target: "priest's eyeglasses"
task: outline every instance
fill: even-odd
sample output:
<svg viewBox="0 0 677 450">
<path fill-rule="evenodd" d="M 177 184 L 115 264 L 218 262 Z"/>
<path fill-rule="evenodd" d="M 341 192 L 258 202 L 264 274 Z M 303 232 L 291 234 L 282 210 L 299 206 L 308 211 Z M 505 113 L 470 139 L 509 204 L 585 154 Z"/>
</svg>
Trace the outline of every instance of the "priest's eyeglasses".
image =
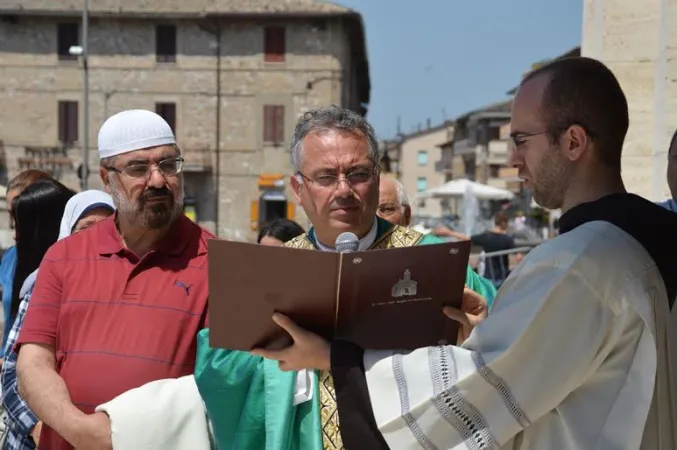
<svg viewBox="0 0 677 450">
<path fill-rule="evenodd" d="M 316 176 L 312 178 L 307 176 L 300 172 L 296 174 L 313 185 L 314 184 L 324 188 L 338 187 L 338 186 L 343 179 L 351 188 L 370 183 L 374 178 L 377 169 L 368 170 L 364 169 L 358 169 L 345 175 L 323 174 Z"/>
<path fill-rule="evenodd" d="M 171 158 L 163 159 L 155 164 L 147 163 L 133 163 L 121 169 L 110 166 L 105 169 L 124 174 L 132 178 L 146 178 L 150 176 L 154 167 L 158 169 L 163 176 L 174 176 L 181 172 L 184 159 L 181 157 L 173 157 Z"/>
</svg>

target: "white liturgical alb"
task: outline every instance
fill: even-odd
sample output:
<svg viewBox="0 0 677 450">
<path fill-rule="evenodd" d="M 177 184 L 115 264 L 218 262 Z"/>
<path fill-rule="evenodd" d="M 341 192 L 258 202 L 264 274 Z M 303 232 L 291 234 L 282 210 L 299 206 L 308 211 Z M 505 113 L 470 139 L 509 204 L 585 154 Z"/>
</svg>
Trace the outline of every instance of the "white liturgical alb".
<svg viewBox="0 0 677 450">
<path fill-rule="evenodd" d="M 428 449 L 593 450 L 676 450 L 676 414 L 674 358 L 676 324 L 669 308 L 665 285 L 656 265 L 643 246 L 623 230 L 605 221 L 588 222 L 534 249 L 501 287 L 490 316 L 479 325 L 461 347 L 451 346 L 427 348 L 409 352 L 365 352 L 366 377 L 376 422 L 391 450 Z"/>
</svg>

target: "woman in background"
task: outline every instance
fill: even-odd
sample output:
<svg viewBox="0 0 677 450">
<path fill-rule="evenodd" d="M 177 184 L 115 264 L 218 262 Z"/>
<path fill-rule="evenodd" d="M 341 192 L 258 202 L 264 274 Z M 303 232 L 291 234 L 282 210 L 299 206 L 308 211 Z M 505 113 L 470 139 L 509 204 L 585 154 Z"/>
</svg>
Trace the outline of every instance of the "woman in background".
<svg viewBox="0 0 677 450">
<path fill-rule="evenodd" d="M 0 285 L 2 288 L 2 301 L 4 322 L 4 326 L 2 342 L 2 349 L 0 349 L 0 358 L 4 356 L 4 350 L 9 332 L 12 327 L 12 323 L 10 319 L 11 304 L 13 291 L 12 287 L 16 266 L 17 258 L 16 245 L 8 247 L 2 256 L 2 260 L 0 264 Z M 12 204 L 15 198 L 22 193 L 25 188 L 37 181 L 41 180 L 52 179 L 48 173 L 33 169 L 21 172 L 8 182 L 6 190 L 6 201 L 9 218 L 10 228 L 14 230 L 14 221 L 12 213 Z"/>
<path fill-rule="evenodd" d="M 264 225 L 261 229 L 258 236 L 257 243 L 269 246 L 281 246 L 288 241 L 304 233 L 304 229 L 300 225 L 293 221 L 286 219 L 276 219 Z"/>
<path fill-rule="evenodd" d="M 18 196 L 13 201 L 12 210 L 15 226 L 15 236 L 17 252 L 17 260 L 12 289 L 12 299 L 10 307 L 10 323 L 13 324 L 19 308 L 21 287 L 30 274 L 36 270 L 49 247 L 56 242 L 59 234 L 59 227 L 65 208 L 66 204 L 75 193 L 60 182 L 53 180 L 40 180 L 30 185 Z"/>
<path fill-rule="evenodd" d="M 17 355 L 12 349 L 19 334 L 28 306 L 38 272 L 37 268 L 47 249 L 58 239 L 62 239 L 90 227 L 113 214 L 114 206 L 111 196 L 101 191 L 89 190 L 72 196 L 66 203 L 62 200 L 70 195 L 63 191 L 64 187 L 58 183 L 44 190 L 52 190 L 49 213 L 37 213 L 36 209 L 41 203 L 35 197 L 30 204 L 33 208 L 23 207 L 20 202 L 17 212 L 17 245 L 21 255 L 23 248 L 23 236 L 40 235 L 44 241 L 40 244 L 34 246 L 36 252 L 42 252 L 35 268 L 25 280 L 19 292 L 20 303 L 15 321 L 8 338 L 6 353 L 6 362 L 2 370 L 1 380 L 2 384 L 2 402 L 8 413 L 6 436 L 2 449 L 35 449 L 39 440 L 41 424 L 18 393 L 16 367 Z M 36 224 L 42 221 L 42 225 L 30 226 L 23 223 L 32 216 Z M 28 188 L 22 196 L 30 193 Z M 47 195 L 42 198 L 47 201 Z M 41 185 L 35 189 L 42 189 Z"/>
</svg>

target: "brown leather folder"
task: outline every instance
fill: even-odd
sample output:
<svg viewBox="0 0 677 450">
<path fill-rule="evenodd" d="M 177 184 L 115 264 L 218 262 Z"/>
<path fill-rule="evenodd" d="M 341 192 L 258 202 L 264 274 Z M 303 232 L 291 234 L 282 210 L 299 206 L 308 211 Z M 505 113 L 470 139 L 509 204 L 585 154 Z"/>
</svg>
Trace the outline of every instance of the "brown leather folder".
<svg viewBox="0 0 677 450">
<path fill-rule="evenodd" d="M 257 347 L 282 348 L 291 342 L 289 336 L 272 321 L 272 314 L 277 311 L 286 314 L 300 326 L 329 339 L 346 339 L 368 349 L 410 349 L 456 342 L 458 324 L 445 316 L 442 311 L 444 305 L 460 306 L 470 252 L 469 241 L 347 253 L 339 253 L 293 249 L 211 239 L 208 244 L 209 272 L 209 306 L 210 344 L 214 347 L 238 350 L 249 350 Z"/>
</svg>

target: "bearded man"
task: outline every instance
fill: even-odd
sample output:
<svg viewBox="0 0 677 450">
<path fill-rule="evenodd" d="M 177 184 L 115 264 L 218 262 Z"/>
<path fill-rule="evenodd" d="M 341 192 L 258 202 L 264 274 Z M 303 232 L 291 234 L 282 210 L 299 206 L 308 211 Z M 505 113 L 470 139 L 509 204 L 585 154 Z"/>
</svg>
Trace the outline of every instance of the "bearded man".
<svg viewBox="0 0 677 450">
<path fill-rule="evenodd" d="M 677 244 L 668 238 L 677 227 L 677 215 L 626 191 L 621 176 L 621 154 L 629 122 L 628 104 L 616 77 L 603 63 L 589 58 L 564 58 L 538 68 L 523 79 L 513 101 L 511 122 L 513 146 L 509 160 L 532 190 L 537 203 L 552 210 L 561 208 L 560 235 L 531 251 L 503 283 L 490 314 L 461 345 L 424 348 L 410 352 L 368 350 L 340 341 L 328 343 L 318 336 L 300 328 L 283 315 L 273 319 L 290 333 L 295 344 L 283 351 L 261 350 L 256 353 L 279 360 L 283 370 L 329 369 L 336 383 L 339 412 L 351 412 L 340 430 L 347 449 L 467 449 L 574 450 L 578 449 L 665 450 L 676 448 L 677 381 L 674 370 L 677 345 L 674 301 L 677 295 L 674 259 Z"/>
<path fill-rule="evenodd" d="M 209 345 L 209 329 L 199 332 L 195 375 L 156 381 L 129 391 L 97 407 L 97 411 L 106 411 L 114 425 L 113 441 L 118 448 L 155 448 L 164 450 L 209 449 L 215 441 L 218 448 L 236 448 L 242 450 L 331 450 L 343 448 L 332 381 L 328 371 L 312 371 L 284 372 L 275 360 L 266 360 L 249 352 L 212 349 Z M 314 225 L 309 231 L 287 242 L 286 246 L 312 250 L 333 251 L 333 244 L 338 234 L 347 230 L 356 234 L 361 249 L 381 249 L 439 242 L 437 238 L 427 236 L 376 217 L 379 195 L 379 157 L 373 129 L 363 117 L 345 109 L 331 107 L 309 112 L 298 122 L 292 143 L 292 165 L 295 170 L 291 183 L 296 196 Z M 465 289 L 462 309 L 446 308 L 447 316 L 462 323 L 458 341 L 464 341 L 473 324 L 487 315 L 487 302 L 480 294 L 492 298 L 495 292 L 491 283 L 468 269 L 466 282 L 471 289 Z"/>
<path fill-rule="evenodd" d="M 44 424 L 39 449 L 62 450 L 76 448 L 111 448 L 111 427 L 107 414 L 94 411 L 95 406 L 108 401 L 122 393 L 152 381 L 189 375 L 194 370 L 197 332 L 205 326 L 207 298 L 206 241 L 212 236 L 183 215 L 183 193 L 182 158 L 171 128 L 158 114 L 144 110 L 128 110 L 110 117 L 99 130 L 98 144 L 101 159 L 100 176 L 118 211 L 113 216 L 84 231 L 60 241 L 50 248 L 40 266 L 34 291 L 17 346 L 19 387 L 22 396 Z"/>
</svg>

